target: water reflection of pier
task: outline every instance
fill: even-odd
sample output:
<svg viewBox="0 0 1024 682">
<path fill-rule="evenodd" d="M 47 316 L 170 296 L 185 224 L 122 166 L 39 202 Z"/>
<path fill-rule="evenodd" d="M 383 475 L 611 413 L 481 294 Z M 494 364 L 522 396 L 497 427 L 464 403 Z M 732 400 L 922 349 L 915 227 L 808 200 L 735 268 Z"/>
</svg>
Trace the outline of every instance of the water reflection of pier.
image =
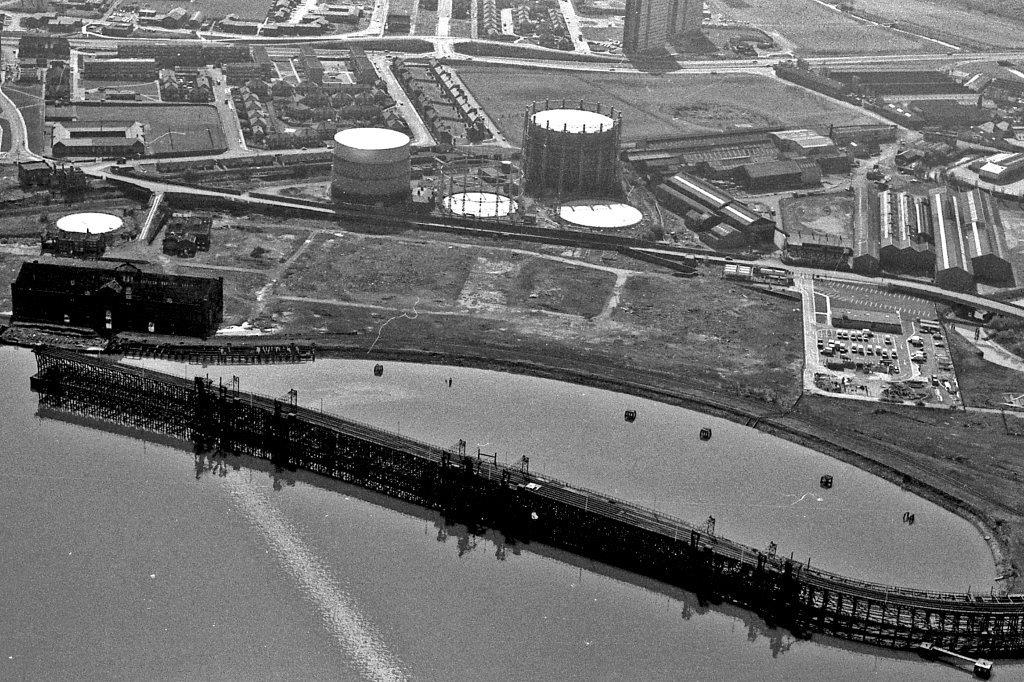
<svg viewBox="0 0 1024 682">
<path fill-rule="evenodd" d="M 908 649 L 926 641 L 953 651 L 1008 658 L 1024 654 L 1024 597 L 941 593 L 899 589 L 853 580 L 739 544 L 664 514 L 529 472 L 526 466 L 509 467 L 465 452 L 464 446 L 446 450 L 359 423 L 237 390 L 199 378 L 189 381 L 149 370 L 126 367 L 60 350 L 44 348 L 36 351 L 39 372 L 31 380 L 43 407 L 94 417 L 127 427 L 146 430 L 195 444 L 197 450 L 250 456 L 285 471 L 302 469 L 440 512 L 445 519 L 466 525 L 471 532 L 489 527 L 512 542 L 532 540 L 695 592 L 700 600 L 736 603 L 797 634 L 821 632 L 872 645 Z"/>
</svg>

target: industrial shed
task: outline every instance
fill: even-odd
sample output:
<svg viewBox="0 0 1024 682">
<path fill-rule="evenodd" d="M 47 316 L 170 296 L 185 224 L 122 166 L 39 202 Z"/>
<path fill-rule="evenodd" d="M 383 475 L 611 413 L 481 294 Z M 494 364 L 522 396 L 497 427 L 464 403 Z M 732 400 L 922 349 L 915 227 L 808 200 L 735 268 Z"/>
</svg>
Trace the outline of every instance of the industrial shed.
<svg viewBox="0 0 1024 682">
<path fill-rule="evenodd" d="M 976 289 L 973 267 L 963 240 L 961 232 L 958 228 L 955 208 L 951 211 L 944 192 L 938 188 L 929 193 L 930 207 L 934 229 L 936 254 L 935 279 L 936 286 L 955 291 L 973 293 Z"/>
<path fill-rule="evenodd" d="M 13 323 L 41 324 L 92 329 L 105 336 L 124 331 L 202 337 L 211 336 L 223 318 L 223 279 L 219 278 L 180 276 L 151 271 L 127 262 L 92 261 L 87 262 L 56 258 L 24 263 L 12 285 Z"/>
</svg>

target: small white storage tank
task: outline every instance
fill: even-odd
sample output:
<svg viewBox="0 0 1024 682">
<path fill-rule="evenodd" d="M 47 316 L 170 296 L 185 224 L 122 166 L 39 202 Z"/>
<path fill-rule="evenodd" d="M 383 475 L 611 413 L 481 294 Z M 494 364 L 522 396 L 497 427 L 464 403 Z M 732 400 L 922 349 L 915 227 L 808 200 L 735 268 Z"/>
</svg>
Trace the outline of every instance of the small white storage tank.
<svg viewBox="0 0 1024 682">
<path fill-rule="evenodd" d="M 122 220 L 116 216 L 104 213 L 76 213 L 61 217 L 56 222 L 57 230 L 68 233 L 78 233 L 96 235 L 104 234 L 118 230 L 122 227 Z"/>
<path fill-rule="evenodd" d="M 411 169 L 409 136 L 397 131 L 381 128 L 353 128 L 338 132 L 335 136 L 332 179 L 332 195 L 336 200 L 364 203 L 374 203 L 385 201 L 406 200 L 410 193 Z"/>
</svg>

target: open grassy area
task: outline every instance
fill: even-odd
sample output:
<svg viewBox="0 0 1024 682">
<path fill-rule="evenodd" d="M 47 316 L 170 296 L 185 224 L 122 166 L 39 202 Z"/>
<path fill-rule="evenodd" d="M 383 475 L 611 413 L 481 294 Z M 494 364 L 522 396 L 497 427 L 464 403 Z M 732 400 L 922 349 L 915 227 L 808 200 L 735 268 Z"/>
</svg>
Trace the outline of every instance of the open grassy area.
<svg viewBox="0 0 1024 682">
<path fill-rule="evenodd" d="M 102 88 L 109 90 L 127 91 L 138 93 L 141 97 L 141 101 L 152 102 L 157 102 L 161 101 L 159 86 L 157 82 L 148 81 L 144 82 L 109 81 L 87 80 L 82 80 L 80 84 L 83 90 L 87 91 Z"/>
<path fill-rule="evenodd" d="M 187 3 L 183 3 L 179 0 L 144 0 L 138 4 L 143 8 L 151 8 L 160 13 L 165 13 L 177 7 L 186 7 L 189 12 L 200 11 L 208 18 L 224 17 L 228 14 L 237 14 L 239 18 L 244 19 L 262 20 L 265 16 L 267 11 L 273 4 L 272 0 L 191 0 Z"/>
<path fill-rule="evenodd" d="M 969 406 L 996 408 L 1002 403 L 1004 393 L 1024 394 L 1024 374 L 988 361 L 982 358 L 976 348 L 955 331 L 949 330 L 947 334 L 951 358 L 955 364 L 957 379 L 965 404 Z"/>
<path fill-rule="evenodd" d="M 427 242 L 407 243 L 348 234 L 337 236 L 320 236 L 296 261 L 284 276 L 280 293 L 310 298 L 329 299 L 410 308 L 418 302 L 419 309 L 446 307 L 454 305 L 475 263 L 475 255 L 467 250 Z"/>
<path fill-rule="evenodd" d="M 559 259 L 565 249 L 542 249 L 556 258 L 493 246 L 416 239 L 411 235 L 380 237 L 343 233 L 320 235 L 285 272 L 266 311 L 265 320 L 281 325 L 283 333 L 323 339 L 339 338 L 353 346 L 451 351 L 460 347 L 488 357 L 536 357 L 541 364 L 558 357 L 573 366 L 607 366 L 627 377 L 637 369 L 694 387 L 743 397 L 756 404 L 776 406 L 793 402 L 799 392 L 802 355 L 800 302 L 768 295 L 723 281 L 716 273 L 687 280 L 649 271 L 647 265 L 609 256 L 616 266 L 633 269 L 620 283 L 616 272 L 584 264 L 607 265 L 599 254 L 578 264 Z M 380 340 L 374 345 L 384 321 L 390 319 Z"/>
<path fill-rule="evenodd" d="M 12 131 L 9 123 L 6 119 L 0 118 L 0 139 L 0 152 L 6 153 L 10 151 L 12 146 Z"/>
<path fill-rule="evenodd" d="M 261 226 L 249 224 L 245 221 L 216 218 L 211 233 L 211 249 L 206 252 L 199 252 L 193 261 L 197 263 L 262 270 L 268 270 L 279 266 L 303 243 L 308 233 L 304 230 L 275 228 L 271 230 Z M 158 236 L 158 241 L 162 241 L 162 236 Z"/>
<path fill-rule="evenodd" d="M 799 304 L 730 285 L 716 276 L 684 281 L 664 276 L 635 275 L 626 286 L 620 306 L 609 318 L 567 318 L 546 312 L 497 308 L 465 311 L 425 311 L 421 305 L 418 316 L 396 306 L 393 313 L 356 306 L 277 300 L 269 311 L 276 322 L 284 322 L 282 332 L 301 336 L 312 333 L 325 344 L 336 338 L 355 348 L 414 349 L 565 367 L 597 376 L 632 381 L 641 376 L 694 391 L 709 390 L 720 395 L 730 395 L 771 410 L 792 403 L 798 394 L 802 354 Z M 385 326 L 383 321 L 405 312 Z"/>
<path fill-rule="evenodd" d="M 802 357 L 800 302 L 768 296 L 711 276 L 684 280 L 639 276 L 629 279 L 612 319 L 640 330 L 648 353 L 678 367 L 680 371 L 720 390 L 749 397 L 759 397 L 770 403 L 792 401 L 797 396 Z"/>
<path fill-rule="evenodd" d="M 560 99 L 597 101 L 623 112 L 623 138 L 628 140 L 652 136 L 726 129 L 736 125 L 763 125 L 774 124 L 813 128 L 827 132 L 829 125 L 864 124 L 874 122 L 870 117 L 822 96 L 777 80 L 752 74 L 661 76 L 619 73 L 579 73 L 532 71 L 525 75 L 518 69 L 496 66 L 459 67 L 458 73 L 480 103 L 512 141 L 522 140 L 524 111 L 531 102 Z M 688 118 L 688 110 L 694 111 L 693 121 Z"/>
<path fill-rule="evenodd" d="M 1011 352 L 1024 358 L 1024 321 L 1004 316 L 995 316 L 988 326 L 993 340 Z"/>
<path fill-rule="evenodd" d="M 823 6 L 811 0 L 710 0 L 712 12 L 762 29 L 769 33 L 781 33 L 802 54 L 857 54 L 930 52 L 935 50 L 935 43 L 921 40 L 858 20 Z"/>
<path fill-rule="evenodd" d="M 219 114 L 214 106 L 206 105 L 134 104 L 93 102 L 73 104 L 72 108 L 77 119 L 83 121 L 111 121 L 138 120 L 146 126 L 146 145 L 148 155 L 173 155 L 210 154 L 227 148 Z"/>
<path fill-rule="evenodd" d="M 11 292 L 11 285 L 16 278 L 23 261 L 30 260 L 39 254 L 38 243 L 34 244 L 28 241 L 16 240 L 0 240 L 0 319 L 6 319 L 10 314 L 12 309 Z"/>
<path fill-rule="evenodd" d="M 1012 47 L 1024 46 L 1024 23 L 1021 19 L 1021 4 L 1016 0 L 901 0 L 897 3 L 890 0 L 857 0 L 855 8 L 895 20 L 904 21 L 940 31 L 953 32 L 965 38 L 981 42 Z"/>
<path fill-rule="evenodd" d="M 779 207 L 783 228 L 787 233 L 800 230 L 833 236 L 851 236 L 853 226 L 854 198 L 848 193 L 839 193 L 790 198 L 785 198 L 780 201 Z"/>
<path fill-rule="evenodd" d="M 182 274 L 197 276 L 211 276 L 224 278 L 224 325 L 238 325 L 248 320 L 256 305 L 256 294 L 267 282 L 266 276 L 256 273 L 225 272 L 197 269 L 182 270 Z"/>
<path fill-rule="evenodd" d="M 616 276 L 610 272 L 576 266 L 555 260 L 532 257 L 524 254 L 490 250 L 477 252 L 476 261 L 458 299 L 459 308 L 483 311 L 493 316 L 514 315 L 517 311 L 540 310 L 577 316 L 589 319 L 601 313 L 612 291 Z"/>
</svg>

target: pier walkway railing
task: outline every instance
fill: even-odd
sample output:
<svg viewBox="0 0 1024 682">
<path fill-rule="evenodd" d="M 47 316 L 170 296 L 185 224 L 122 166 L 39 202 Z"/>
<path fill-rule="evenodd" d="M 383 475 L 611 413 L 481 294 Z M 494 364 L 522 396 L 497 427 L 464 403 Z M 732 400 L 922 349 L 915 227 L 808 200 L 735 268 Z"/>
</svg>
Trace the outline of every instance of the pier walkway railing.
<svg viewBox="0 0 1024 682">
<path fill-rule="evenodd" d="M 818 632 L 881 646 L 908 649 L 925 642 L 951 650 L 994 658 L 1024 656 L 1024 595 L 981 595 L 929 592 L 858 581 L 737 543 L 667 514 L 528 471 L 528 462 L 513 467 L 459 448 L 445 449 L 362 423 L 298 406 L 295 400 L 283 401 L 245 392 L 198 377 L 191 381 L 143 368 L 130 367 L 60 349 L 45 347 L 36 350 L 38 372 L 30 381 L 43 406 L 192 442 L 198 448 L 265 458 L 281 468 L 300 468 L 440 511 L 449 521 L 498 530 L 510 541 L 537 541 L 689 590 L 711 602 L 726 600 L 754 610 L 770 624 L 784 626 L 800 636 Z"/>
</svg>

